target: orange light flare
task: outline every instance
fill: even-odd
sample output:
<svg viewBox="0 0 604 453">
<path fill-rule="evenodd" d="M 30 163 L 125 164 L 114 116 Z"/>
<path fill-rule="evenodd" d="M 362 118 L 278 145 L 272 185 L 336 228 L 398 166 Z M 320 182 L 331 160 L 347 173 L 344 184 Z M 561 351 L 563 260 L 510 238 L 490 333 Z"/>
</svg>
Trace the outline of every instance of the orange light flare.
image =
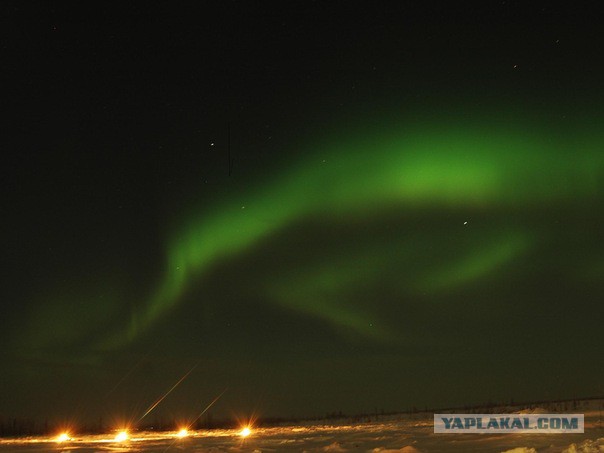
<svg viewBox="0 0 604 453">
<path fill-rule="evenodd" d="M 58 443 L 62 443 L 67 442 L 71 440 L 71 438 L 68 432 L 63 432 L 56 437 L 55 441 Z"/>
<path fill-rule="evenodd" d="M 182 428 L 176 433 L 176 437 L 181 439 L 185 438 L 189 436 L 189 432 L 187 428 Z"/>
<path fill-rule="evenodd" d="M 249 437 L 255 433 L 255 427 L 257 426 L 258 414 L 254 413 L 248 416 L 240 418 L 238 416 L 236 419 L 238 423 L 240 428 L 236 435 L 244 441 Z"/>
<path fill-rule="evenodd" d="M 116 435 L 114 439 L 115 442 L 124 442 L 130 439 L 129 434 L 127 430 L 120 430 Z"/>
<path fill-rule="evenodd" d="M 239 433 L 239 436 L 243 437 L 241 438 L 246 438 L 252 434 L 252 431 L 250 427 L 248 426 L 244 426 Z"/>
</svg>

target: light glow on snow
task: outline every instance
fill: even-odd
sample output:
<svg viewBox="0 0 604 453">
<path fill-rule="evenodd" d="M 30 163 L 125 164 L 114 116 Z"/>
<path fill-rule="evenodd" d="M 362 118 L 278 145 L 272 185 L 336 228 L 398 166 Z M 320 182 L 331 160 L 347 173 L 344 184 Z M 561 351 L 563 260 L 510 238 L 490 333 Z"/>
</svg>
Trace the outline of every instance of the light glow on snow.
<svg viewBox="0 0 604 453">
<path fill-rule="evenodd" d="M 129 435 L 127 431 L 124 430 L 117 433 L 114 440 L 117 442 L 123 442 L 128 440 L 129 439 Z"/>
<path fill-rule="evenodd" d="M 70 440 L 71 439 L 69 433 L 65 432 L 64 432 L 57 436 L 56 441 L 58 443 L 62 443 Z"/>
</svg>

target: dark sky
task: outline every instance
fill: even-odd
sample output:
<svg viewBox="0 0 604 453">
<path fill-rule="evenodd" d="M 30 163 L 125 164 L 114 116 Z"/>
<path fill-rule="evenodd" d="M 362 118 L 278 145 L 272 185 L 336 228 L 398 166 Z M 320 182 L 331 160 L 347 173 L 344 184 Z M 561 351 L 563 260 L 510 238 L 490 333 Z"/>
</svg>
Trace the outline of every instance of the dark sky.
<svg viewBox="0 0 604 453">
<path fill-rule="evenodd" d="M 196 364 L 194 371 L 156 410 L 159 416 L 190 416 L 228 387 L 215 409 L 217 414 L 290 416 L 472 404 L 492 400 L 532 400 L 601 395 L 604 281 L 603 31 L 593 3 L 500 1 L 464 2 L 401 1 L 397 2 L 29 2 L 5 1 L 0 6 L 2 110 L 2 240 L 0 417 L 133 419 Z"/>
</svg>

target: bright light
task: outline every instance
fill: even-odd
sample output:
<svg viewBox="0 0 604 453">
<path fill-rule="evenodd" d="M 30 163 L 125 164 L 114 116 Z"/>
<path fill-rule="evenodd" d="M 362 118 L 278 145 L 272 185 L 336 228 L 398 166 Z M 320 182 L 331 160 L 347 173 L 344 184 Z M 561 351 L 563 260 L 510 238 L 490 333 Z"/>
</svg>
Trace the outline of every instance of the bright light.
<svg viewBox="0 0 604 453">
<path fill-rule="evenodd" d="M 61 433 L 56 439 L 56 442 L 60 443 L 65 442 L 71 440 L 69 433 L 63 432 L 65 433 Z"/>
<path fill-rule="evenodd" d="M 246 437 L 250 435 L 251 433 L 251 429 L 249 427 L 245 427 L 240 431 L 239 435 L 242 437 Z"/>
<path fill-rule="evenodd" d="M 127 431 L 121 431 L 116 435 L 114 440 L 117 442 L 123 442 L 129 439 L 129 436 Z"/>
<path fill-rule="evenodd" d="M 189 434 L 187 429 L 184 428 L 179 431 L 178 430 L 177 437 L 179 438 L 183 438 L 188 436 Z"/>
</svg>

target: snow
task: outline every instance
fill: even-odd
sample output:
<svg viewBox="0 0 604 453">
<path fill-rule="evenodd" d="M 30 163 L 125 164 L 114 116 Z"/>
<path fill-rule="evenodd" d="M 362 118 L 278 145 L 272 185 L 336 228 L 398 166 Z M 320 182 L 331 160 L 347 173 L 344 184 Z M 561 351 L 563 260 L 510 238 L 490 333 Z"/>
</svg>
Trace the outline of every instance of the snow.
<svg viewBox="0 0 604 453">
<path fill-rule="evenodd" d="M 0 440 L 0 453 L 8 452 L 39 453 L 49 451 L 69 451 L 73 453 L 116 452 L 179 452 L 183 453 L 232 452 L 306 452 L 311 453 L 330 452 L 399 453 L 461 452 L 479 451 L 489 453 L 604 453 L 604 424 L 601 418 L 604 400 L 590 400 L 567 406 L 567 413 L 585 413 L 585 434 L 549 434 L 545 433 L 525 434 L 433 434 L 433 413 L 405 414 L 373 417 L 372 421 L 365 423 L 353 423 L 344 419 L 332 422 L 328 425 L 317 422 L 300 425 L 253 429 L 249 437 L 243 438 L 238 435 L 241 429 L 225 430 L 191 431 L 189 437 L 180 440 L 175 433 L 132 432 L 130 441 L 118 443 L 108 436 L 75 436 L 73 441 L 58 445 L 53 438 L 40 439 Z M 543 407 L 519 407 L 507 408 L 507 412 L 528 413 L 539 410 L 563 412 L 565 404 L 560 404 L 558 408 L 547 405 Z M 504 413 L 498 408 L 493 408 L 493 412 Z"/>
<path fill-rule="evenodd" d="M 574 443 L 569 446 L 568 448 L 564 449 L 562 453 L 600 453 L 604 452 L 604 438 L 600 438 L 594 441 L 589 439 L 585 440 L 578 445 Z"/>
<path fill-rule="evenodd" d="M 533 448 L 521 447 L 517 447 L 506 451 L 501 453 L 538 453 L 536 452 L 538 451 Z"/>
</svg>

